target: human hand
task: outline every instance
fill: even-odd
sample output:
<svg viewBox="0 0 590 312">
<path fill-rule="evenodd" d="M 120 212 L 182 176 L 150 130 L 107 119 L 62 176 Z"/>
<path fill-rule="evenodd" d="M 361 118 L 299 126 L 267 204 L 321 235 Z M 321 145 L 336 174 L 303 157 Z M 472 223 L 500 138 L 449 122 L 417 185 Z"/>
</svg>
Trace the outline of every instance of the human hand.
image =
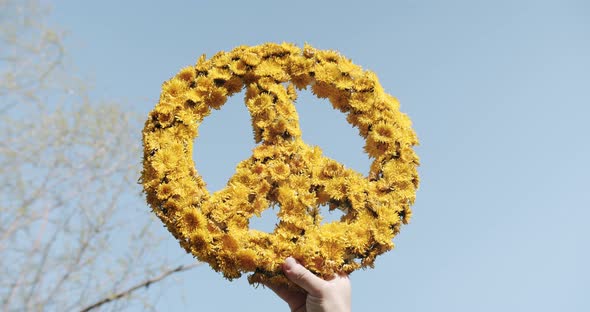
<svg viewBox="0 0 590 312">
<path fill-rule="evenodd" d="M 288 303 L 291 311 L 298 312 L 347 312 L 351 311 L 351 282 L 346 274 L 335 275 L 331 280 L 324 280 L 318 277 L 301 265 L 293 257 L 288 257 L 285 261 L 282 267 L 284 274 L 288 279 L 302 288 L 307 292 L 304 293 L 291 290 L 284 286 L 265 285 L 270 288 L 281 298 Z"/>
</svg>

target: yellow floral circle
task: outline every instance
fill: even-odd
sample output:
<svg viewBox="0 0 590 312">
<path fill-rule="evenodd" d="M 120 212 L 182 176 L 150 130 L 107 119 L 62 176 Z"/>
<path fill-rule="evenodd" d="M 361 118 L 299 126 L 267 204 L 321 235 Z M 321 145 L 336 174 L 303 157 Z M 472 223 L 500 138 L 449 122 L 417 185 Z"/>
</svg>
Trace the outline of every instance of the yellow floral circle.
<svg viewBox="0 0 590 312">
<path fill-rule="evenodd" d="M 174 77 L 164 83 L 158 104 L 150 114 L 143 131 L 144 156 L 141 180 L 149 204 L 184 249 L 229 279 L 237 278 L 250 271 L 249 283 L 290 284 L 281 272 L 281 265 L 286 257 L 292 256 L 317 275 L 327 278 L 338 272 L 349 273 L 361 267 L 372 267 L 376 256 L 393 248 L 392 238 L 399 232 L 401 224 L 408 222 L 418 183 L 417 167 L 419 161 L 412 147 L 418 143 L 409 118 L 399 111 L 399 101 L 383 91 L 374 72 L 365 71 L 335 51 L 318 50 L 306 45 L 302 50 L 295 45 L 266 43 L 258 46 L 240 46 L 229 52 L 219 52 L 208 60 L 203 55 L 195 65 L 184 68 Z M 232 94 L 246 87 L 245 102 L 251 116 L 256 145 L 251 157 L 240 162 L 225 188 L 212 194 L 207 189 L 192 160 L 193 141 L 198 135 L 198 126 L 212 109 L 219 109 Z M 308 88 L 319 98 L 328 98 L 335 109 L 347 114 L 347 121 L 359 130 L 366 143 L 364 149 L 373 160 L 369 173 L 366 177 L 323 155 L 320 148 L 307 145 L 302 139 L 295 107 L 296 90 Z M 271 234 L 249 228 L 249 219 L 272 206 L 279 207 L 279 222 Z M 322 223 L 320 207 L 324 205 L 342 210 L 344 214 L 339 222 Z"/>
</svg>

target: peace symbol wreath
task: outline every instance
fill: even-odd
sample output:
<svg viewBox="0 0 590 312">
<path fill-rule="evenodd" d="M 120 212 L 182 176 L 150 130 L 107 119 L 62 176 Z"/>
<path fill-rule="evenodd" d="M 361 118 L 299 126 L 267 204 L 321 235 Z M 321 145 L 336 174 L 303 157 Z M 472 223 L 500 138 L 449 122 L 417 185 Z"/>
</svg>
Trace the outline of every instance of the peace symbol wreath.
<svg viewBox="0 0 590 312">
<path fill-rule="evenodd" d="M 150 113 L 143 132 L 144 155 L 141 179 L 148 203 L 185 250 L 231 280 L 247 272 L 254 272 L 249 278 L 250 283 L 290 284 L 281 272 L 281 265 L 286 257 L 292 256 L 317 275 L 327 278 L 338 272 L 349 273 L 359 268 L 372 267 L 377 256 L 393 248 L 392 239 L 409 220 L 418 182 L 417 168 L 419 161 L 412 147 L 418 143 L 409 118 L 399 111 L 399 102 L 383 90 L 374 73 L 365 71 L 335 51 L 317 50 L 306 44 L 302 50 L 295 45 L 267 43 L 259 46 L 240 46 L 229 52 L 220 52 L 207 60 L 203 54 L 195 66 L 185 67 L 174 77 L 164 83 L 158 105 Z M 198 126 L 212 109 L 219 109 L 229 96 L 246 88 L 245 102 L 251 116 L 256 146 L 251 157 L 240 162 L 225 188 L 212 194 L 207 189 L 192 160 L 193 141 L 198 135 Z M 335 109 L 347 114 L 347 120 L 367 142 L 363 149 L 373 160 L 367 178 L 322 155 L 320 148 L 307 146 L 302 140 L 295 106 L 296 90 L 309 87 L 318 98 L 328 98 Z M 271 206 L 280 206 L 278 214 L 280 220 L 271 234 L 249 228 L 249 219 Z M 322 224 L 319 209 L 323 205 L 344 211 L 340 221 Z"/>
</svg>

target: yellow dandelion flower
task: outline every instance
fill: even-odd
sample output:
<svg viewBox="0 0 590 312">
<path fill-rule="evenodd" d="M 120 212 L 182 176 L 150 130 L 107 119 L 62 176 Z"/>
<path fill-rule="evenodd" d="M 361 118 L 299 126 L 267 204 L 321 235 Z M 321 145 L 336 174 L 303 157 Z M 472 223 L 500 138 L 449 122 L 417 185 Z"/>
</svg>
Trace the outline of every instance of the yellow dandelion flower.
<svg viewBox="0 0 590 312">
<path fill-rule="evenodd" d="M 341 73 L 339 69 L 337 64 L 329 63 L 323 66 L 319 67 L 316 66 L 315 71 L 315 80 L 330 84 L 334 83 L 336 80 L 341 78 Z"/>
<path fill-rule="evenodd" d="M 283 163 L 275 163 L 270 165 L 270 169 L 271 177 L 275 180 L 280 181 L 285 179 L 289 176 L 290 172 L 289 166 L 287 164 Z"/>
<path fill-rule="evenodd" d="M 176 155 L 165 149 L 157 151 L 153 157 L 151 162 L 154 169 L 159 172 L 163 172 L 172 171 L 179 159 L 178 155 Z"/>
<path fill-rule="evenodd" d="M 262 177 L 264 176 L 265 169 L 265 165 L 263 164 L 258 163 L 256 164 L 250 168 L 251 172 L 253 176 Z"/>
<path fill-rule="evenodd" d="M 230 197 L 238 199 L 242 199 L 247 198 L 250 193 L 250 189 L 245 186 L 242 184 L 229 183 L 228 192 L 230 193 Z"/>
<path fill-rule="evenodd" d="M 225 82 L 224 86 L 227 91 L 228 95 L 228 96 L 238 92 L 241 91 L 244 85 L 243 81 L 239 77 L 233 76 L 230 79 Z"/>
<path fill-rule="evenodd" d="M 300 50 L 295 44 L 286 42 L 282 42 L 280 45 L 281 48 L 285 53 L 290 54 L 299 54 L 300 52 Z"/>
<path fill-rule="evenodd" d="M 307 74 L 301 74 L 303 75 L 292 76 L 291 80 L 297 89 L 302 90 L 302 89 L 306 89 L 309 84 L 313 81 L 313 77 L 311 75 Z"/>
<path fill-rule="evenodd" d="M 364 151 L 370 156 L 374 158 L 378 158 L 379 157 L 388 151 L 388 145 L 384 143 L 380 143 L 376 142 L 368 137 L 366 143 L 363 147 Z"/>
<path fill-rule="evenodd" d="M 171 96 L 174 97 L 180 96 L 182 94 L 188 89 L 188 85 L 187 82 L 179 78 L 174 78 L 164 83 L 162 87 L 163 93 Z"/>
<path fill-rule="evenodd" d="M 211 109 L 209 106 L 209 105 L 202 104 L 198 104 L 194 107 L 193 112 L 194 112 L 196 121 L 200 123 L 203 119 L 211 114 Z"/>
<path fill-rule="evenodd" d="M 250 52 L 247 52 L 243 54 L 242 53 L 241 58 L 245 63 L 246 64 L 250 66 L 254 66 L 258 65 L 261 61 L 261 57 L 258 54 Z"/>
<path fill-rule="evenodd" d="M 195 209 L 189 209 L 182 211 L 182 215 L 180 220 L 180 224 L 181 228 L 185 230 L 189 235 L 189 236 L 193 233 L 197 232 L 198 230 L 202 230 L 206 228 L 207 222 L 206 218 L 200 212 Z"/>
<path fill-rule="evenodd" d="M 206 55 L 204 54 L 202 54 L 199 58 L 195 66 L 195 68 L 197 72 L 207 72 L 207 71 L 210 67 L 210 62 L 206 60 Z"/>
<path fill-rule="evenodd" d="M 190 111 L 186 110 L 181 110 L 176 113 L 175 118 L 181 122 L 187 125 L 189 125 L 195 122 L 194 117 L 194 116 Z"/>
<path fill-rule="evenodd" d="M 335 177 L 341 176 L 343 174 L 344 170 L 345 169 L 343 165 L 335 161 L 329 160 L 324 165 L 321 172 L 320 177 L 325 179 L 329 179 Z"/>
<path fill-rule="evenodd" d="M 219 68 L 214 68 L 210 70 L 209 71 L 208 77 L 214 80 L 214 81 L 218 81 L 219 80 L 224 81 L 228 80 L 233 76 L 231 71 L 229 69 Z"/>
<path fill-rule="evenodd" d="M 375 142 L 388 143 L 392 143 L 396 141 L 397 137 L 396 132 L 393 126 L 382 122 L 373 126 L 373 127 L 370 134 L 375 141 Z"/>
<path fill-rule="evenodd" d="M 190 188 L 192 185 L 191 181 L 184 177 L 182 178 L 178 178 L 171 182 L 169 183 L 172 187 L 172 196 L 178 198 L 185 199 L 187 194 L 186 189 Z"/>
<path fill-rule="evenodd" d="M 313 94 L 317 96 L 319 98 L 326 98 L 330 96 L 330 94 L 335 90 L 332 86 L 327 83 L 316 81 L 312 86 L 312 90 Z"/>
<path fill-rule="evenodd" d="M 354 86 L 354 82 L 350 77 L 346 76 L 341 76 L 343 77 L 338 78 L 334 83 L 336 87 L 337 88 L 341 90 L 352 90 L 353 86 Z"/>
<path fill-rule="evenodd" d="M 288 71 L 291 76 L 298 76 L 308 74 L 312 71 L 315 66 L 315 61 L 312 59 L 304 59 L 302 60 L 298 58 L 292 58 L 290 63 L 288 65 Z"/>
<path fill-rule="evenodd" d="M 307 58 L 311 58 L 315 56 L 315 55 L 318 50 L 313 47 L 307 43 L 304 44 L 303 52 L 303 56 Z"/>
<path fill-rule="evenodd" d="M 346 179 L 341 177 L 336 177 L 326 182 L 325 190 L 328 195 L 332 198 L 336 200 L 340 200 L 346 197 L 347 195 L 348 188 Z"/>
<path fill-rule="evenodd" d="M 304 89 L 313 81 L 313 77 L 310 74 L 313 69 L 315 64 L 313 60 L 309 59 L 299 60 L 295 61 L 288 62 L 288 71 L 291 76 L 291 81 L 299 90 Z"/>
<path fill-rule="evenodd" d="M 262 77 L 271 77 L 278 81 L 286 81 L 289 77 L 283 68 L 273 60 L 267 60 L 262 62 L 258 65 L 254 71 L 255 74 Z"/>
<path fill-rule="evenodd" d="M 359 101 L 358 99 L 351 98 L 351 101 L 350 99 L 349 104 L 352 110 L 353 110 L 356 112 L 363 113 L 368 111 L 371 109 L 371 105 L 368 103 L 363 101 Z"/>
<path fill-rule="evenodd" d="M 191 245 L 194 251 L 200 254 L 206 252 L 210 250 L 211 243 L 211 239 L 208 231 L 204 230 L 195 230 L 189 237 Z"/>
<path fill-rule="evenodd" d="M 156 107 L 157 108 L 153 111 L 162 114 L 173 114 L 176 110 L 180 108 L 178 101 L 176 101 L 169 96 L 167 94 L 165 97 L 161 99 Z M 153 116 L 157 117 L 157 113 L 151 116 Z"/>
<path fill-rule="evenodd" d="M 252 271 L 256 270 L 258 261 L 257 257 L 256 252 L 250 249 L 241 249 L 237 252 L 236 256 L 237 260 L 244 269 L 248 271 Z"/>
<path fill-rule="evenodd" d="M 311 185 L 311 181 L 307 176 L 301 175 L 291 175 L 289 179 L 289 183 L 291 188 L 295 190 L 304 190 L 306 191 L 310 189 Z"/>
<path fill-rule="evenodd" d="M 290 101 L 286 88 L 281 85 L 273 84 L 275 85 L 270 86 L 268 90 L 271 94 L 274 94 L 277 98 L 278 101 L 285 103 L 290 103 Z"/>
<path fill-rule="evenodd" d="M 205 99 L 203 92 L 201 92 L 195 89 L 190 89 L 185 93 L 186 95 L 187 100 L 191 101 L 193 104 L 202 103 Z"/>
<path fill-rule="evenodd" d="M 263 139 L 267 140 L 273 134 L 267 133 L 267 129 L 271 123 L 267 120 L 270 118 L 273 118 L 268 116 L 274 116 L 275 114 L 273 110 L 267 110 L 258 116 L 253 117 L 252 121 L 253 127 L 255 134 L 261 136 L 256 138 L 257 143 L 261 142 Z"/>
<path fill-rule="evenodd" d="M 226 234 L 221 237 L 221 241 L 224 249 L 228 251 L 233 252 L 237 251 L 239 247 L 239 243 L 233 236 L 229 235 Z"/>
<path fill-rule="evenodd" d="M 357 118 L 359 126 L 366 127 L 368 128 L 372 126 L 374 122 L 372 121 L 378 118 L 379 117 L 372 114 L 371 115 L 372 112 L 369 113 L 360 115 Z"/>
<path fill-rule="evenodd" d="M 229 69 L 235 74 L 239 76 L 246 74 L 248 70 L 248 65 L 243 59 L 239 59 L 239 60 L 232 61 L 229 65 Z"/>
<path fill-rule="evenodd" d="M 181 69 L 181 70 L 177 75 L 177 76 L 179 79 L 189 83 L 193 81 L 196 77 L 196 71 L 194 66 L 188 66 Z"/>
<path fill-rule="evenodd" d="M 213 88 L 208 95 L 208 97 L 207 101 L 210 107 L 214 109 L 220 109 L 220 108 L 227 100 L 227 91 L 223 88 Z"/>
<path fill-rule="evenodd" d="M 359 92 L 366 92 L 374 90 L 376 83 L 376 77 L 374 73 L 369 71 L 366 71 L 362 77 L 356 81 L 354 89 Z"/>
<path fill-rule="evenodd" d="M 143 134 L 144 136 L 145 146 L 147 150 L 151 151 L 159 149 L 165 144 L 165 140 L 169 140 L 165 136 L 164 132 L 160 130 L 159 131 L 155 131 L 149 132 Z"/>
<path fill-rule="evenodd" d="M 211 60 L 214 66 L 219 68 L 224 67 L 230 63 L 232 61 L 231 56 L 223 51 L 221 51 L 217 53 L 211 58 Z"/>
<path fill-rule="evenodd" d="M 270 43 L 268 44 L 264 44 L 261 46 L 261 50 L 260 52 L 263 58 L 271 57 L 275 56 L 279 56 L 289 52 L 279 45 Z"/>
<path fill-rule="evenodd" d="M 239 45 L 241 46 L 237 46 L 229 52 L 227 54 L 232 60 L 238 58 L 246 51 L 250 49 L 251 49 L 251 47 L 244 45 Z"/>
<path fill-rule="evenodd" d="M 297 94 L 295 89 L 295 85 L 293 83 L 289 83 L 287 87 L 287 93 L 288 97 L 291 101 L 295 101 L 297 98 Z"/>
<path fill-rule="evenodd" d="M 349 74 L 355 72 L 359 70 L 359 68 L 357 65 L 353 64 L 351 60 L 344 58 L 340 58 L 339 60 L 338 58 L 338 63 L 337 65 L 339 70 L 343 73 Z"/>
<path fill-rule="evenodd" d="M 253 151 L 253 155 L 254 159 L 261 160 L 273 159 L 278 153 L 277 152 L 274 148 L 273 146 L 266 144 L 261 144 L 256 147 Z"/>
<path fill-rule="evenodd" d="M 258 115 L 263 114 L 267 111 L 272 108 L 273 104 L 273 97 L 269 94 L 264 93 L 252 98 L 248 99 L 246 103 L 246 104 L 250 112 L 254 115 Z"/>
<path fill-rule="evenodd" d="M 310 193 L 302 189 L 300 193 L 299 191 L 299 195 L 298 198 L 302 205 L 306 207 L 315 207 L 318 205 L 318 201 L 316 196 L 314 193 Z"/>
<path fill-rule="evenodd" d="M 203 76 L 198 76 L 195 81 L 196 87 L 197 90 L 206 94 L 207 93 L 215 86 L 213 79 L 209 77 Z"/>
<path fill-rule="evenodd" d="M 282 185 L 277 188 L 277 197 L 278 201 L 282 204 L 282 208 L 284 205 L 284 209 L 281 210 L 288 210 L 288 203 L 292 202 L 294 193 L 294 191 L 287 186 L 289 185 Z"/>
<path fill-rule="evenodd" d="M 329 98 L 334 108 L 339 110 L 342 112 L 347 112 L 350 108 L 349 103 L 350 93 L 346 91 L 336 91 L 330 95 Z"/>
<path fill-rule="evenodd" d="M 258 216 L 260 216 L 261 212 L 269 207 L 270 205 L 269 201 L 264 198 L 256 198 L 252 203 L 252 209 L 254 214 Z M 257 192 L 257 194 L 266 194 L 261 192 Z M 260 187 L 260 189 L 264 188 L 265 187 Z"/>
<path fill-rule="evenodd" d="M 315 56 L 319 61 L 333 63 L 338 62 L 342 57 L 339 52 L 331 50 L 326 50 L 324 51 L 317 51 Z"/>
<path fill-rule="evenodd" d="M 231 254 L 221 251 L 217 257 L 219 267 L 219 271 L 223 272 L 224 277 L 231 280 L 241 277 L 241 273 L 238 269 L 238 263 L 236 257 L 235 259 L 235 254 L 231 253 Z"/>
<path fill-rule="evenodd" d="M 196 136 L 198 132 L 197 125 L 197 121 L 192 122 L 192 120 L 190 124 L 176 123 L 175 126 L 170 129 L 172 134 L 172 136 L 170 136 L 179 140 L 185 140 L 189 138 L 192 138 Z M 182 143 L 186 144 L 186 141 Z"/>
<path fill-rule="evenodd" d="M 163 183 L 158 186 L 157 193 L 157 198 L 163 200 L 169 198 L 173 193 L 173 188 L 171 184 L 167 183 Z"/>
<path fill-rule="evenodd" d="M 409 206 L 404 206 L 404 208 L 403 212 L 401 216 L 402 216 L 402 221 L 404 224 L 408 224 L 410 221 L 412 216 L 412 212 Z"/>
</svg>

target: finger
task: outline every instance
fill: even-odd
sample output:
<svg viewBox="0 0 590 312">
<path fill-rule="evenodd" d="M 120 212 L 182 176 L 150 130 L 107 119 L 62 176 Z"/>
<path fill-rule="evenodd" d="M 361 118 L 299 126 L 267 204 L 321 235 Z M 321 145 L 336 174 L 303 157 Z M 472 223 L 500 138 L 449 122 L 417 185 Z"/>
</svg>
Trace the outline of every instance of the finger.
<svg viewBox="0 0 590 312">
<path fill-rule="evenodd" d="M 283 271 L 287 278 L 299 286 L 306 290 L 308 294 L 316 297 L 320 296 L 321 290 L 325 285 L 326 281 L 318 277 L 304 267 L 300 264 L 292 257 L 288 257 L 283 265 Z"/>
<path fill-rule="evenodd" d="M 264 286 L 269 288 L 277 295 L 282 299 L 286 301 L 288 298 L 289 290 L 284 286 L 279 286 L 269 283 L 262 283 Z"/>
<path fill-rule="evenodd" d="M 263 283 L 263 285 L 271 289 L 276 295 L 287 303 L 292 311 L 297 311 L 303 306 L 305 306 L 306 298 L 307 295 L 303 292 L 290 290 L 287 286 L 279 286 L 272 284 Z"/>
</svg>

